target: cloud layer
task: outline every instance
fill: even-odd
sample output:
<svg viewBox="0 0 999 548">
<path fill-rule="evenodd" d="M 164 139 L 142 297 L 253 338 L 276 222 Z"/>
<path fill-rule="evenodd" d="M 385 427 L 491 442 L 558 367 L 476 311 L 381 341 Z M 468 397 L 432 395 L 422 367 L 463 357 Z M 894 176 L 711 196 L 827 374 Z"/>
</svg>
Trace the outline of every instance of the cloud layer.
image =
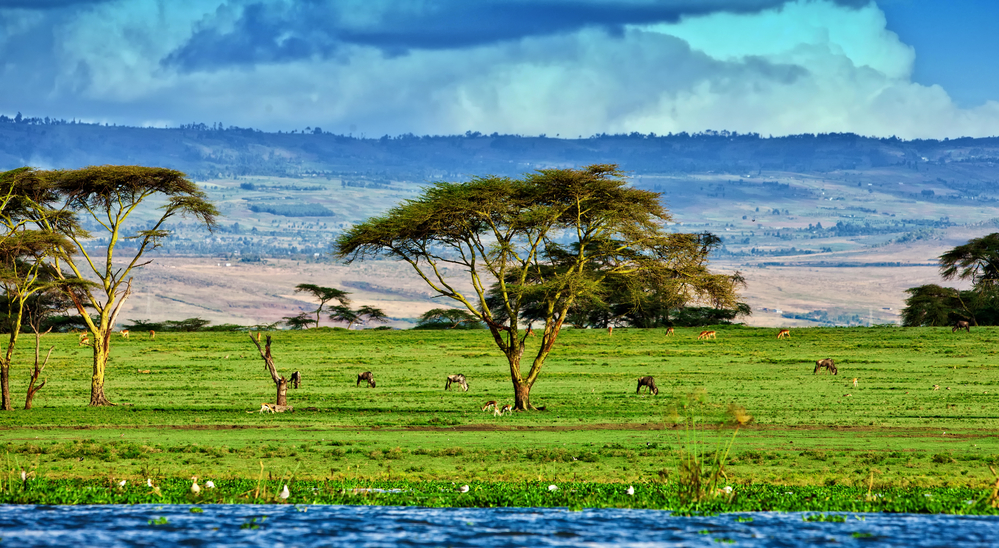
<svg viewBox="0 0 999 548">
<path fill-rule="evenodd" d="M 365 135 L 462 133 L 467 130 L 572 137 L 596 133 L 730 130 L 776 134 L 840 131 L 908 137 L 999 135 L 999 102 L 971 109 L 958 109 L 943 88 L 912 83 L 913 50 L 886 29 L 884 15 L 875 4 L 855 1 L 786 0 L 542 0 L 441 1 L 432 3 L 376 1 L 237 1 L 201 0 L 143 1 L 50 0 L 40 3 L 0 0 L 0 78 L 19 84 L 0 89 L 0 112 L 132 124 L 173 125 L 194 121 L 274 130 L 313 127 Z"/>
</svg>

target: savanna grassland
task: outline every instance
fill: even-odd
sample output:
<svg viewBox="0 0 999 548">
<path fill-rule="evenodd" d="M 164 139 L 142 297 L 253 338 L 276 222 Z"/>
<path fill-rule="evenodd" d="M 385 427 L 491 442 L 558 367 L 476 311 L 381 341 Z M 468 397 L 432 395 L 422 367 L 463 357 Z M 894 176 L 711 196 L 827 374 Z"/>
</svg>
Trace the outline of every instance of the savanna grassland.
<svg viewBox="0 0 999 548">
<path fill-rule="evenodd" d="M 565 330 L 532 393 L 532 402 L 547 411 L 496 416 L 479 410 L 486 400 L 513 403 L 507 368 L 486 331 L 352 331 L 327 329 L 273 332 L 273 352 L 280 374 L 302 371 L 303 387 L 288 392 L 295 413 L 259 414 L 260 402 L 273 401 L 274 387 L 247 333 L 187 333 L 133 334 L 129 341 L 116 338 L 106 386 L 115 408 L 87 408 L 90 348 L 78 346 L 76 335 L 49 335 L 45 340 L 56 347 L 34 409 L 0 415 L 0 442 L 6 454 L 5 471 L 31 470 L 38 479 L 177 478 L 196 476 L 236 481 L 262 477 L 350 481 L 576 481 L 643 484 L 676 481 L 681 451 L 711 455 L 735 436 L 725 469 L 726 484 L 759 483 L 802 486 L 956 487 L 986 489 L 995 480 L 988 467 L 999 460 L 999 386 L 995 369 L 999 329 L 978 328 L 967 334 L 929 328 L 842 328 L 793 330 L 791 340 L 775 340 L 775 329 L 719 327 L 717 340 L 696 341 L 696 329 L 680 329 L 670 338 L 661 330 Z M 470 391 L 443 391 L 446 376 L 457 372 L 469 377 Z M 637 376 L 655 375 L 659 396 L 635 393 Z M 834 357 L 840 375 L 812 374 L 816 358 Z M 742 408 L 753 420 L 734 433 L 730 412 Z M 358 372 L 374 371 L 377 388 L 356 387 Z M 15 368 L 13 387 L 20 400 L 27 368 Z"/>
</svg>

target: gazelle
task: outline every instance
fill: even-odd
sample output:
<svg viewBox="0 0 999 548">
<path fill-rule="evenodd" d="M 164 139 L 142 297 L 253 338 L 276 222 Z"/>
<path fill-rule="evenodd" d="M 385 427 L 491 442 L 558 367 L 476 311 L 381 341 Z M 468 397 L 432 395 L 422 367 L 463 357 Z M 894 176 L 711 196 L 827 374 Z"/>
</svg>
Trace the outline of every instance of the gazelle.
<svg viewBox="0 0 999 548">
<path fill-rule="evenodd" d="M 120 336 L 121 334 L 122 338 L 127 339 L 129 338 L 129 330 L 127 329 L 122 329 L 120 332 Z"/>
<path fill-rule="evenodd" d="M 79 346 L 87 346 L 90 344 L 89 337 L 89 333 L 84 332 L 86 333 L 82 333 L 79 337 Z"/>
<path fill-rule="evenodd" d="M 854 378 L 853 381 L 853 385 L 856 389 L 859 385 L 858 378 Z"/>
<path fill-rule="evenodd" d="M 777 339 L 790 338 L 790 330 L 788 329 L 781 329 L 777 335 Z"/>
<path fill-rule="evenodd" d="M 697 340 L 716 339 L 716 332 L 712 330 L 701 331 L 697 339 Z"/>
<path fill-rule="evenodd" d="M 150 330 L 149 332 L 150 338 L 151 340 L 155 339 L 155 332 L 154 330 Z"/>
<path fill-rule="evenodd" d="M 489 401 L 485 403 L 481 409 L 481 411 L 486 411 L 490 409 L 491 408 L 495 409 L 497 405 L 497 401 Z"/>
<path fill-rule="evenodd" d="M 666 336 L 673 336 L 674 334 L 674 329 L 673 327 L 669 327 L 666 332 L 665 335 Z"/>
<path fill-rule="evenodd" d="M 494 407 L 494 416 L 500 416 L 505 413 L 512 413 L 512 405 L 507 404 L 501 407 L 503 408 Z"/>
</svg>

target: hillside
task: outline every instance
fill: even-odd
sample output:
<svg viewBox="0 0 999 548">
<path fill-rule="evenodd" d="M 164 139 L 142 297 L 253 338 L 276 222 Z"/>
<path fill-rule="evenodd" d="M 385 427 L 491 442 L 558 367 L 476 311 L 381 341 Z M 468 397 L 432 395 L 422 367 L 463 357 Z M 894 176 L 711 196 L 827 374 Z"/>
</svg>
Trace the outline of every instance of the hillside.
<svg viewBox="0 0 999 548">
<path fill-rule="evenodd" d="M 133 128 L 0 117 L 0 170 L 29 165 L 46 168 L 70 168 L 103 163 L 155 165 L 180 169 L 199 182 L 223 213 L 219 229 L 211 235 L 181 220 L 175 234 L 157 253 L 162 264 L 190 270 L 181 281 L 165 276 L 157 286 L 166 301 L 136 299 L 133 317 L 170 318 L 186 315 L 249 323 L 273 321 L 308 306 L 288 291 L 309 269 L 310 282 L 330 285 L 349 282 L 352 274 L 328 261 L 329 242 L 340 230 L 415 195 L 432 180 L 463 180 L 482 173 L 516 176 L 532 169 L 616 162 L 629 172 L 635 186 L 660 192 L 674 216 L 673 231 L 709 231 L 722 236 L 724 245 L 714 258 L 717 268 L 744 271 L 751 283 L 744 296 L 757 312 L 750 322 L 760 325 L 850 324 L 895 321 L 907 287 L 938 281 L 934 259 L 944 250 L 968 238 L 994 231 L 999 213 L 999 139 L 921 140 L 878 139 L 849 135 L 806 135 L 772 138 L 716 132 L 693 135 L 603 135 L 573 139 L 470 134 L 459 136 L 406 136 L 371 139 L 329 134 L 315 128 L 293 133 L 265 133 L 249 129 L 210 127 L 198 124 L 176 129 Z M 441 305 L 407 282 L 397 265 L 376 265 L 364 276 L 369 285 L 355 291 L 368 300 L 392 308 L 400 326 L 425 308 Z M 255 291 L 261 306 L 234 306 L 238 288 L 204 292 L 213 275 L 190 266 L 202 257 L 206 264 L 233 264 L 276 287 L 269 304 Z M 230 285 L 243 278 L 225 274 Z"/>
</svg>

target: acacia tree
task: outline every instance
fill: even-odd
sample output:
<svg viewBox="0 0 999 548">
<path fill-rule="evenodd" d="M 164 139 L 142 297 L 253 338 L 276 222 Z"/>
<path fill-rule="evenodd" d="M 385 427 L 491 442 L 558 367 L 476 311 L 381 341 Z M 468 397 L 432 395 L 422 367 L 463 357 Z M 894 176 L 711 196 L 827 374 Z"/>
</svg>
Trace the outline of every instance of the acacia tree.
<svg viewBox="0 0 999 548">
<path fill-rule="evenodd" d="M 665 224 L 670 218 L 657 193 L 630 188 L 616 165 L 593 165 L 579 169 L 550 169 L 528 174 L 522 180 L 500 177 L 477 177 L 466 183 L 436 183 L 420 197 L 397 206 L 385 214 L 354 226 L 335 241 L 335 255 L 349 262 L 384 255 L 407 261 L 434 291 L 453 300 L 483 320 L 507 360 L 517 410 L 534 409 L 529 396 L 574 301 L 596 295 L 608 276 L 632 277 L 639 281 L 657 280 L 658 284 L 678 293 L 688 293 L 734 307 L 736 291 L 730 277 L 710 273 L 706 266 L 706 253 L 698 236 L 666 232 Z M 521 331 L 522 313 L 527 302 L 538 303 L 537 321 L 543 321 L 544 329 L 525 375 L 521 365 L 527 333 Z M 471 292 L 466 291 L 444 273 L 447 267 L 458 267 L 469 277 Z M 497 283 L 498 304 L 489 304 L 490 284 Z"/>
<path fill-rule="evenodd" d="M 360 320 L 365 324 L 373 322 L 376 323 L 388 323 L 388 318 L 384 311 L 378 308 L 366 305 L 359 308 L 356 313 Z"/>
<path fill-rule="evenodd" d="M 999 233 L 993 233 L 982 237 L 969 240 L 966 244 L 954 248 L 939 256 L 941 277 L 946 280 L 958 279 L 971 281 L 976 302 L 972 304 L 979 308 L 995 308 L 999 302 Z M 972 316 L 972 322 L 977 323 Z"/>
<path fill-rule="evenodd" d="M 64 263 L 76 279 L 97 278 L 93 286 L 76 285 L 68 290 L 77 311 L 89 330 L 93 344 L 93 365 L 90 406 L 112 405 L 105 394 L 105 374 L 111 348 L 111 334 L 123 305 L 130 294 L 134 271 L 152 261 L 142 261 L 147 252 L 160 246 L 160 241 L 171 234 L 164 224 L 175 215 L 195 218 L 211 231 L 218 213 L 202 191 L 179 171 L 141 166 L 92 166 L 83 169 L 50 171 L 43 174 L 60 198 L 64 210 L 73 211 L 94 222 L 105 235 L 100 239 L 91 239 L 89 233 L 72 224 L 56 224 L 43 219 L 38 224 L 49 232 L 65 234 L 79 250 L 77 254 L 67 247 L 61 249 L 54 264 L 58 273 Z M 147 229 L 136 229 L 140 222 L 132 217 L 145 203 L 164 201 L 153 220 Z M 122 240 L 134 240 L 133 245 L 116 265 L 115 254 Z M 96 310 L 96 318 L 92 318 L 86 311 L 88 306 Z"/>
<path fill-rule="evenodd" d="M 312 284 L 300 284 L 296 286 L 295 292 L 307 292 L 320 301 L 319 306 L 315 312 L 315 327 L 319 327 L 321 313 L 325 305 L 332 300 L 336 300 L 344 307 L 349 306 L 351 301 L 347 296 L 350 293 L 338 289 L 319 286 Z"/>
<path fill-rule="evenodd" d="M 0 174 L 0 186 L 7 191 L 0 199 L 0 284 L 4 291 L 4 306 L 7 318 L 6 324 L 9 334 L 6 350 L 0 356 L 0 409 L 9 411 L 13 409 L 9 383 L 10 370 L 29 300 L 34 299 L 59 284 L 46 260 L 60 249 L 72 249 L 72 245 L 64 236 L 35 228 L 34 221 L 45 219 L 62 224 L 71 223 L 72 218 L 52 210 L 49 203 L 56 196 L 32 168 L 21 168 Z M 29 401 L 32 393 L 29 388 Z"/>
</svg>

